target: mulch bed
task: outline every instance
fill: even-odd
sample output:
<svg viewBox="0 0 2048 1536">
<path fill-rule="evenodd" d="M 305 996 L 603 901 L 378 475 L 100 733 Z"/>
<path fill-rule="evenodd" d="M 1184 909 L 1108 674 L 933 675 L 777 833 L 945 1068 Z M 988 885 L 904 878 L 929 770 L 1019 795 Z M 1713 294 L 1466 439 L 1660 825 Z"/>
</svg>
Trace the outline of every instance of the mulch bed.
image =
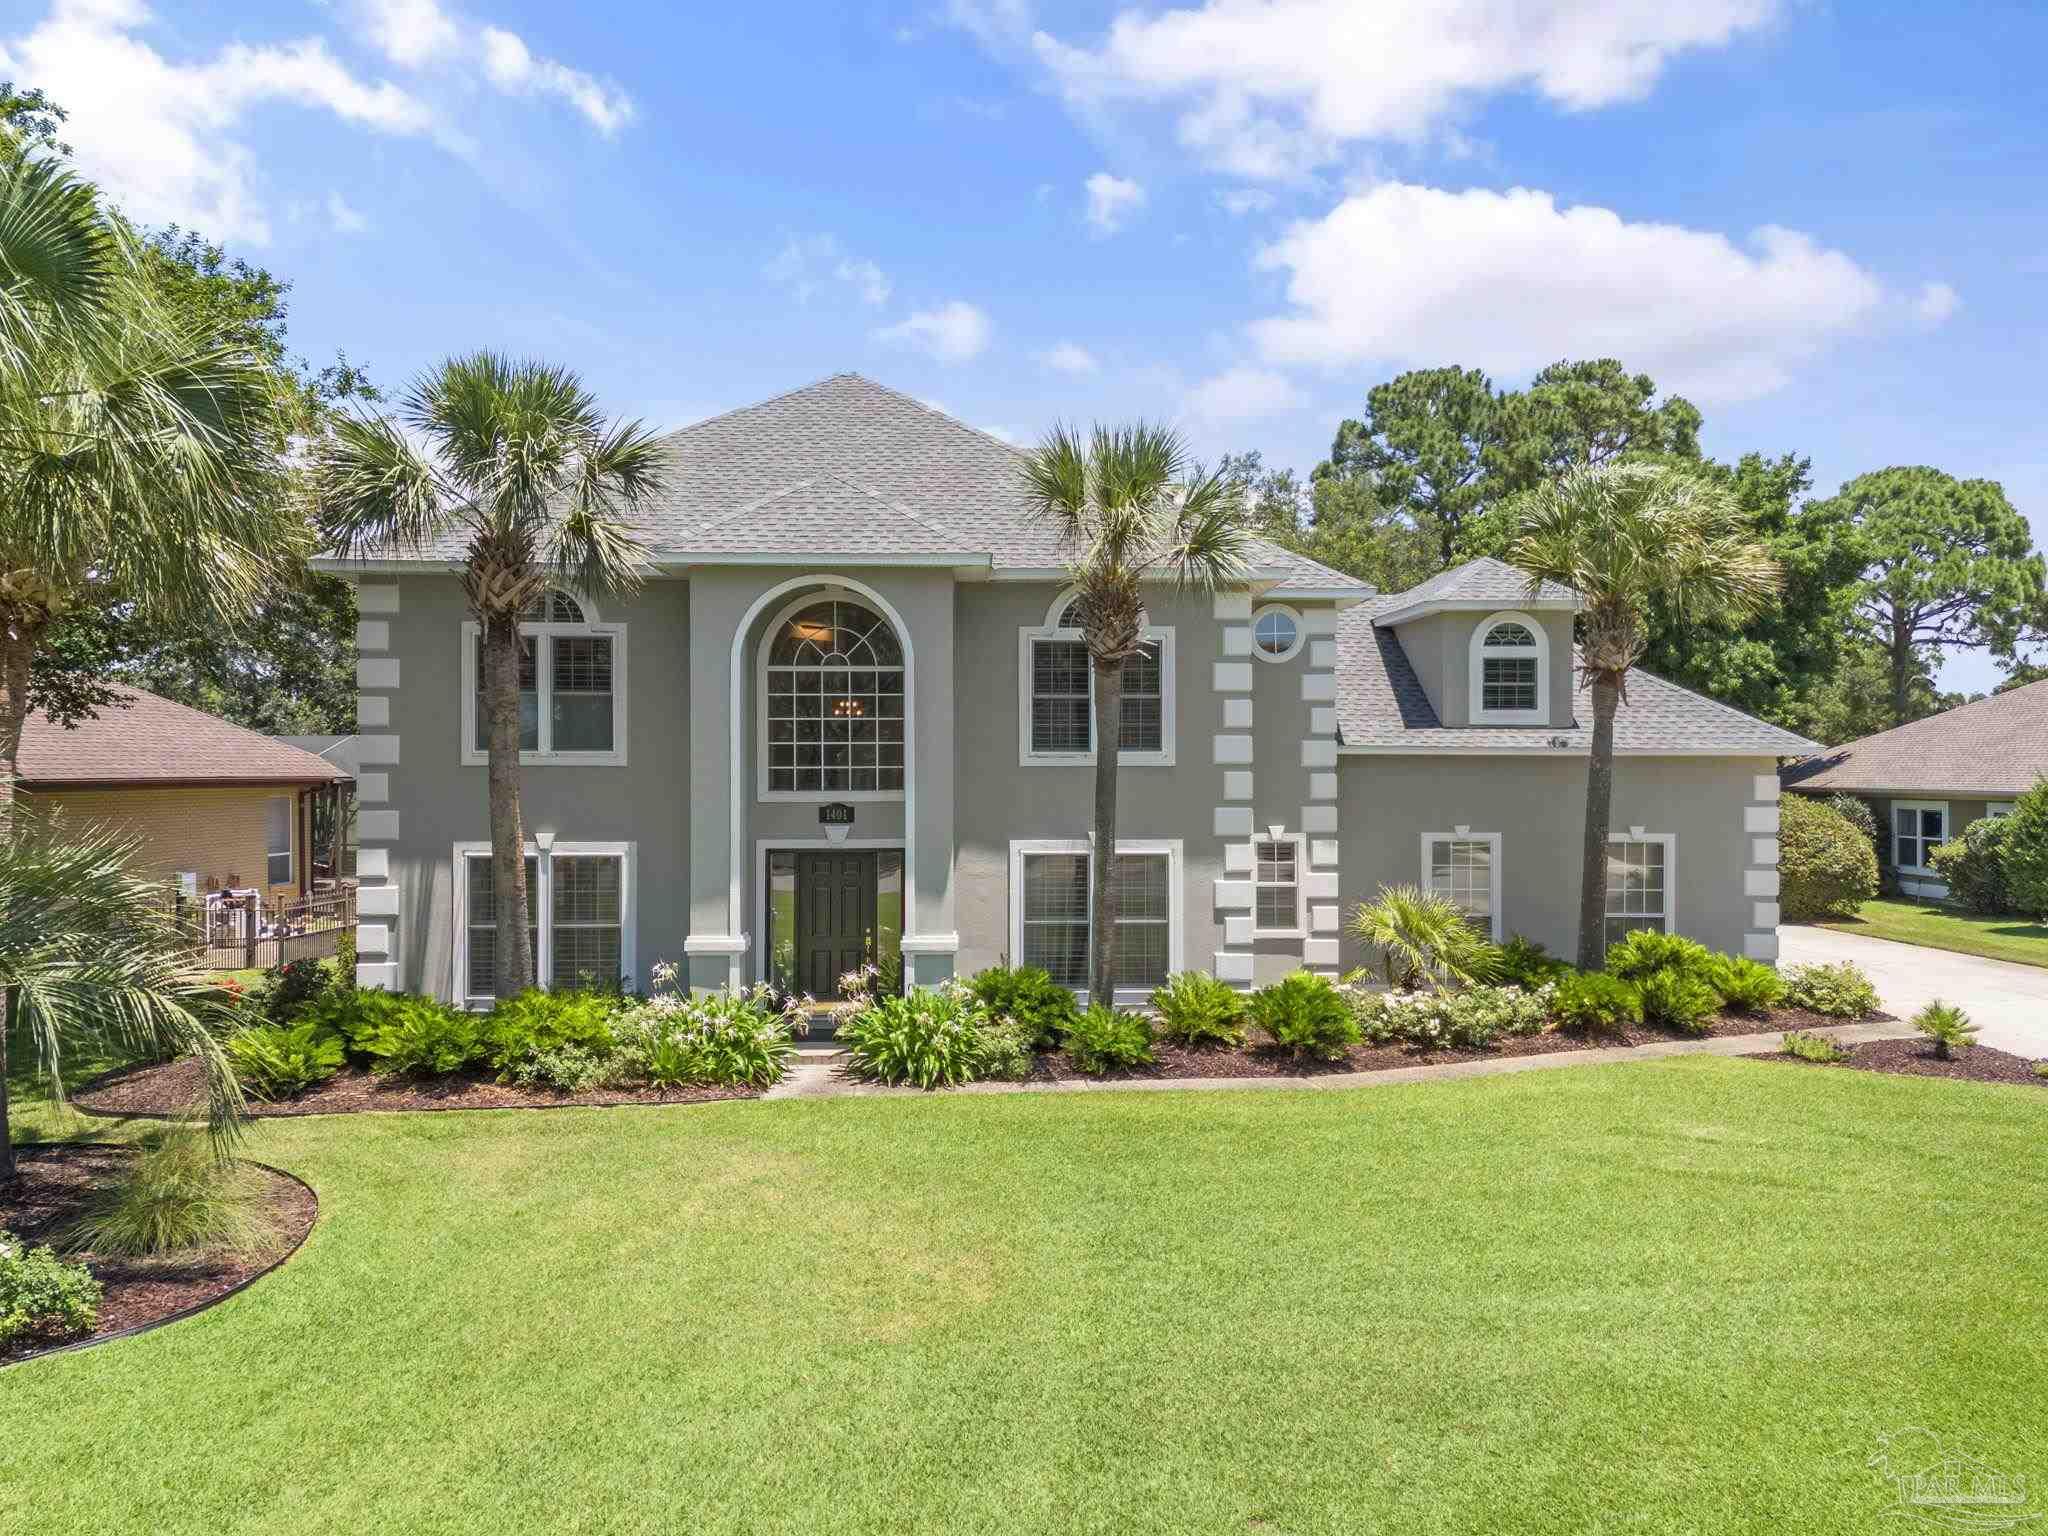
<svg viewBox="0 0 2048 1536">
<path fill-rule="evenodd" d="M 95 1331 L 81 1340 L 21 1336 L 0 1347 L 0 1365 L 142 1327 L 211 1303 L 284 1261 L 303 1241 L 315 1221 L 319 1204 L 312 1191 L 298 1180 L 260 1165 L 248 1165 L 264 1182 L 265 1212 L 276 1235 L 269 1249 L 252 1253 L 208 1250 L 193 1254 L 142 1259 L 63 1253 L 62 1237 L 80 1216 L 93 1191 L 119 1177 L 133 1153 L 126 1147 L 69 1144 L 17 1147 L 19 1179 L 0 1188 L 0 1225 L 29 1248 L 48 1244 L 69 1260 L 83 1260 L 105 1288 Z"/>
<path fill-rule="evenodd" d="M 1915 1075 L 1986 1082 L 2030 1084 L 2048 1089 L 2048 1079 L 2035 1074 L 2030 1059 L 1984 1045 L 1972 1046 L 1945 1060 L 1936 1055 L 1930 1042 L 1914 1038 L 1863 1043 L 1849 1047 L 1848 1059 L 1834 1063 L 1812 1062 L 1780 1052 L 1754 1054 L 1746 1059 L 1788 1062 L 1801 1066 L 1844 1067 L 1889 1074 Z"/>
<path fill-rule="evenodd" d="M 467 1074 L 424 1080 L 373 1074 L 361 1068 L 348 1068 L 295 1099 L 269 1103 L 250 1100 L 247 1110 L 254 1117 L 284 1117 L 379 1111 L 455 1110 L 625 1105 L 676 1105 L 759 1097 L 759 1089 L 703 1087 L 605 1089 L 573 1094 L 549 1088 L 499 1084 L 485 1075 Z M 87 1113 L 114 1116 L 174 1116 L 203 1100 L 203 1074 L 197 1059 L 187 1058 L 164 1064 L 130 1068 L 102 1077 L 70 1097 L 73 1106 Z"/>
<path fill-rule="evenodd" d="M 1403 1044 L 1353 1046 L 1335 1061 L 1301 1060 L 1270 1046 L 1255 1043 L 1239 1049 L 1191 1047 L 1160 1043 L 1153 1047 L 1157 1060 L 1154 1065 L 1091 1075 L 1078 1070 L 1064 1051 L 1040 1053 L 1032 1080 L 1048 1081 L 1200 1078 L 1309 1077 L 1628 1046 L 1662 1042 L 1824 1028 L 1852 1022 L 1887 1021 L 1890 1015 L 1872 1014 L 1863 1021 L 1850 1021 L 1785 1007 L 1761 1016 L 1736 1013 L 1716 1014 L 1704 1035 L 1683 1033 L 1652 1025 L 1637 1026 L 1617 1035 L 1582 1036 L 1553 1031 L 1530 1036 L 1503 1037 L 1492 1048 L 1431 1050 Z"/>
</svg>

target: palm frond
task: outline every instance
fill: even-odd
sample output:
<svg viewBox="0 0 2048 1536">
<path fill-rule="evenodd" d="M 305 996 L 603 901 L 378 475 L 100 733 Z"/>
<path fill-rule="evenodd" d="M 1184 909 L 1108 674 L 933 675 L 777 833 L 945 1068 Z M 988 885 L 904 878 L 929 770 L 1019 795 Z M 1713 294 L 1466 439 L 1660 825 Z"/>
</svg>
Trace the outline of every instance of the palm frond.
<svg viewBox="0 0 2048 1536">
<path fill-rule="evenodd" d="M 18 371 L 43 344 L 51 328 L 76 334 L 96 327 L 117 273 L 119 253 L 99 212 L 94 188 L 71 173 L 60 161 L 21 156 L 0 167 L 0 367 Z"/>
<path fill-rule="evenodd" d="M 404 550 L 417 550 L 456 521 L 449 497 L 435 466 L 389 421 L 377 415 L 351 414 L 339 416 L 313 450 L 312 484 L 320 529 L 336 552 L 356 556 L 385 545 Z"/>
</svg>

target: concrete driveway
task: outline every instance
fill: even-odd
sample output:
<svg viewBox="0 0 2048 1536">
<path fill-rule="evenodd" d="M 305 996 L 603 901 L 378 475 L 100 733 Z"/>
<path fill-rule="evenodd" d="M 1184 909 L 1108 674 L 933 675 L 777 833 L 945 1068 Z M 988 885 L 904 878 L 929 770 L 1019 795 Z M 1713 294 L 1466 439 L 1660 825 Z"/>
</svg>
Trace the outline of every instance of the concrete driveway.
<svg viewBox="0 0 2048 1536">
<path fill-rule="evenodd" d="M 1781 969 L 1799 964 L 1853 961 L 1871 977 L 1887 1010 L 1904 1020 L 1930 1000 L 1939 999 L 1961 1006 L 1980 1027 L 1980 1042 L 2032 1059 L 2048 1058 L 2048 969 L 1811 927 L 1787 925 L 1779 929 Z"/>
</svg>

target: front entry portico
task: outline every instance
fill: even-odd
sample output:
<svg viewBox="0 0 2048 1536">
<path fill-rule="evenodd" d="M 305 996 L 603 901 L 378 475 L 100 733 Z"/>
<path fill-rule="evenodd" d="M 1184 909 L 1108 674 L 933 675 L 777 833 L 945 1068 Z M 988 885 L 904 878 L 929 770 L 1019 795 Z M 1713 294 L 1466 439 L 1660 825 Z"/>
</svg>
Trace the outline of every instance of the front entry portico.
<svg viewBox="0 0 2048 1536">
<path fill-rule="evenodd" d="M 901 973 L 903 856 L 901 848 L 766 848 L 762 853 L 766 971 L 764 979 L 784 994 L 805 994 L 822 1003 L 836 998 L 840 978 L 873 959 L 892 988 Z"/>
</svg>

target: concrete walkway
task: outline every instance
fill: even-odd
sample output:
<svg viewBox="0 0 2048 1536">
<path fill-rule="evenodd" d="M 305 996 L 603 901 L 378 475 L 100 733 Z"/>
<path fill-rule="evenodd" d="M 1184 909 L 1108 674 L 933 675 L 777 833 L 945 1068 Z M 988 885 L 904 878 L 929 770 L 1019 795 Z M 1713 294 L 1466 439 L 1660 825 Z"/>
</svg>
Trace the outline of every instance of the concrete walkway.
<svg viewBox="0 0 2048 1536">
<path fill-rule="evenodd" d="M 1692 1055 L 1739 1056 L 1774 1050 L 1780 1045 L 1780 1031 L 1747 1035 L 1490 1058 L 1448 1064 L 1402 1067 L 1376 1071 L 1293 1077 L 1080 1080 L 1022 1083 L 991 1082 L 970 1084 L 948 1091 L 970 1093 L 1013 1093 L 1275 1089 L 1332 1089 L 1419 1082 Z M 764 1095 L 765 1099 L 916 1095 L 922 1090 L 862 1083 L 843 1074 L 844 1054 L 825 1047 L 802 1048 L 788 1075 Z M 1818 1030 L 1846 1044 L 1905 1037 L 1916 1033 L 1904 1024 L 1853 1024 Z"/>
<path fill-rule="evenodd" d="M 1803 925 L 1780 928 L 1780 966 L 1853 961 L 1872 978 L 1886 1010 L 1904 1019 L 1931 1000 L 1940 999 L 1962 1007 L 1980 1028 L 1980 1042 L 2031 1059 L 2048 1058 L 2048 969 Z"/>
</svg>

